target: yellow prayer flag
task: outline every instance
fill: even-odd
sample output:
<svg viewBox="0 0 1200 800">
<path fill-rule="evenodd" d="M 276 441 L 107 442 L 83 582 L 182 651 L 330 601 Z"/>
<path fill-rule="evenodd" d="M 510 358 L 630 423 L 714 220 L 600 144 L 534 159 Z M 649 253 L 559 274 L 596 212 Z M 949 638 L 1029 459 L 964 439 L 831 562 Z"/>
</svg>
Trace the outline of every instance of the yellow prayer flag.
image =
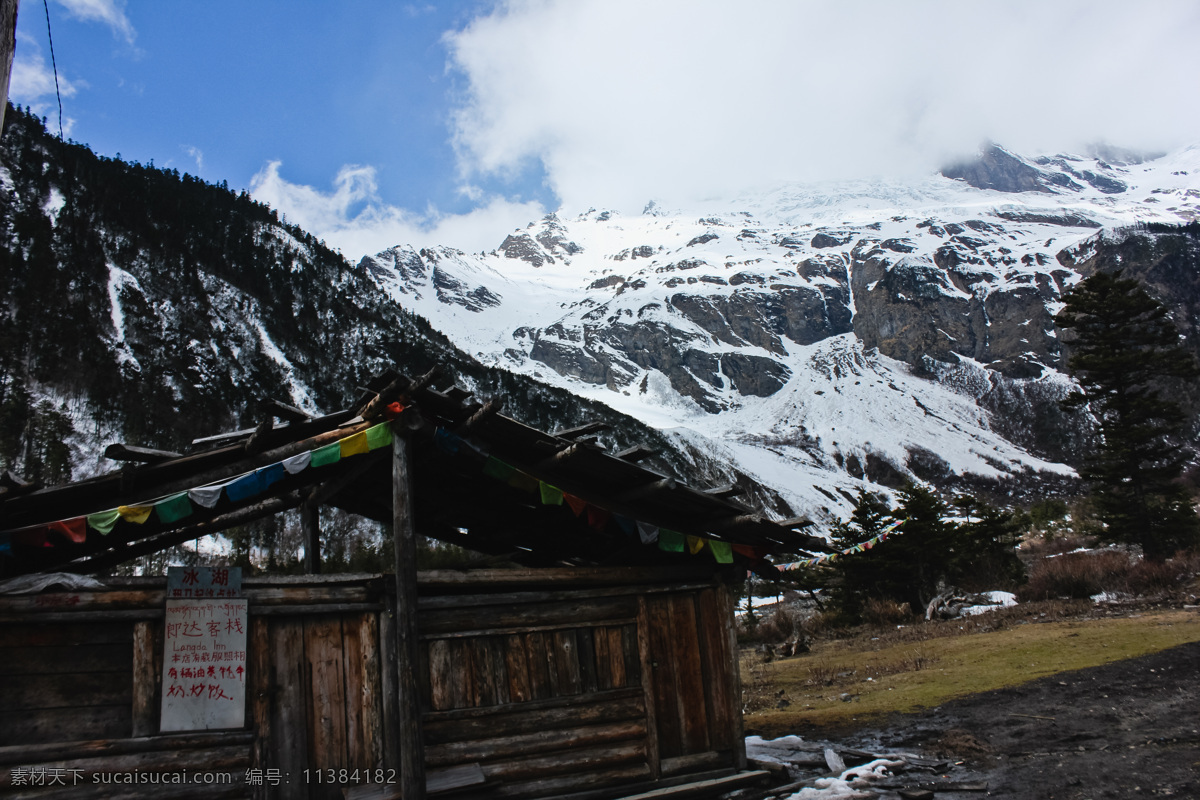
<svg viewBox="0 0 1200 800">
<path fill-rule="evenodd" d="M 149 518 L 154 508 L 153 506 L 119 506 L 117 510 L 120 517 L 129 522 L 139 524 L 144 524 Z"/>
</svg>

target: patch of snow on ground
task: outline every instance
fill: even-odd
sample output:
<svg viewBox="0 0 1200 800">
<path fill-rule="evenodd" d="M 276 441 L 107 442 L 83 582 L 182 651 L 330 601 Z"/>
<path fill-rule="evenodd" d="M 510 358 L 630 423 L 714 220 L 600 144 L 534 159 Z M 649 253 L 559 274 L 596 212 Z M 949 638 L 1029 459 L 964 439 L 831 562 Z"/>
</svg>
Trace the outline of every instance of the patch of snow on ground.
<svg viewBox="0 0 1200 800">
<path fill-rule="evenodd" d="M 1017 605 L 1017 600 L 1015 594 L 1003 591 L 990 591 L 982 594 L 990 600 L 989 604 L 984 604 L 966 607 L 962 609 L 961 615 L 966 616 L 975 615 L 998 609 Z"/>
</svg>

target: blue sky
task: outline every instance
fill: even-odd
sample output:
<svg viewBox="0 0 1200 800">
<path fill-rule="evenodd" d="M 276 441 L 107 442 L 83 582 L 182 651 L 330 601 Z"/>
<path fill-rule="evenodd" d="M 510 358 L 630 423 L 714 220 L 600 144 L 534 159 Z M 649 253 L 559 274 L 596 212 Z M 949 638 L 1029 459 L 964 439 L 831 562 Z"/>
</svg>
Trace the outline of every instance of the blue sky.
<svg viewBox="0 0 1200 800">
<path fill-rule="evenodd" d="M 1163 150 L 1200 140 L 1195 78 L 1200 69 L 1200 3 L 1164 0 L 1135 6 L 1116 1 L 880 2 L 669 0 L 456 0 L 432 3 L 282 0 L 49 0 L 67 135 L 104 154 L 171 167 L 254 193 L 353 258 L 402 242 L 491 250 L 507 232 L 551 210 L 581 211 L 592 205 L 636 214 L 648 199 L 698 205 L 779 182 L 927 172 L 989 138 L 1024 152 L 1073 149 L 1094 141 Z M 11 100 L 33 107 L 57 125 L 44 9 L 40 0 L 21 0 Z"/>
</svg>

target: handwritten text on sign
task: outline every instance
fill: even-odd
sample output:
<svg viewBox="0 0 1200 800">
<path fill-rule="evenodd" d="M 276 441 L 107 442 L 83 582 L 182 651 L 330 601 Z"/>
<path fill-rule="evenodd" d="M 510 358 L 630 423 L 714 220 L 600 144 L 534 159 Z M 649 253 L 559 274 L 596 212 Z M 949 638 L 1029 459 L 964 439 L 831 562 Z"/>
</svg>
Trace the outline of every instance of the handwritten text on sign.
<svg viewBox="0 0 1200 800">
<path fill-rule="evenodd" d="M 161 732 L 207 729 L 243 728 L 245 707 L 247 601 L 234 599 L 194 600 L 166 600 L 162 694 Z"/>
</svg>

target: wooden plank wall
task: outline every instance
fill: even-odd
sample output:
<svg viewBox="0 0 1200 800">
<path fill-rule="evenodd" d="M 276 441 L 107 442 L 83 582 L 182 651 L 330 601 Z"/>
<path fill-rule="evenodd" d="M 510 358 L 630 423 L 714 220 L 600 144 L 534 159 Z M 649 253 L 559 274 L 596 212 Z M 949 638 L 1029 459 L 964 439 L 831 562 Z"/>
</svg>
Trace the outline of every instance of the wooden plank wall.
<svg viewBox="0 0 1200 800">
<path fill-rule="evenodd" d="M 467 770 L 484 776 L 488 796 L 534 798 L 581 792 L 613 793 L 745 765 L 729 589 L 711 578 L 619 570 L 547 570 L 434 576 L 419 597 L 425 763 L 431 785 Z M 161 692 L 161 589 L 85 593 L 77 598 L 79 613 L 42 609 L 47 600 L 0 598 L 0 764 L 79 768 L 88 776 L 135 764 L 139 770 L 229 769 L 237 784 L 197 791 L 195 797 L 253 793 L 258 798 L 339 798 L 344 784 L 326 771 L 396 769 L 394 642 L 382 579 L 347 580 L 331 576 L 290 584 L 278 579 L 247 588 L 250 610 L 246 731 L 156 736 Z M 277 771 L 288 780 L 249 788 L 243 778 L 248 768 Z M 4 783 L 12 774 L 0 766 L 0 795 L 56 797 L 44 789 L 27 795 Z M 71 797 L 107 796 L 103 786 Z M 160 786 L 130 796 L 166 796 Z"/>
<path fill-rule="evenodd" d="M 385 763 L 378 614 L 369 613 L 309 614 L 302 616 L 273 616 L 254 620 L 251 637 L 265 655 L 260 669 L 252 669 L 251 696 L 264 698 L 252 704 L 253 724 L 260 734 L 260 747 L 256 753 L 256 767 L 276 769 L 292 777 L 292 784 L 263 785 L 260 797 L 341 797 L 341 785 L 336 779 L 337 771 L 374 770 L 393 766 Z M 336 780 L 327 780 L 328 770 L 334 770 Z"/>
<path fill-rule="evenodd" d="M 20 624 L 0 625 L 0 729 L 0 746 L 46 743 L 80 739 L 122 738 L 132 736 L 132 709 L 133 621 L 51 624 Z"/>
<path fill-rule="evenodd" d="M 488 784 L 489 796 L 534 798 L 648 781 L 738 765 L 736 676 L 723 605 L 728 599 L 719 584 L 675 586 L 668 584 L 572 589 L 551 585 L 543 589 L 421 596 L 422 655 L 427 681 L 422 687 L 427 765 L 431 780 L 454 769 L 477 764 Z"/>
</svg>

